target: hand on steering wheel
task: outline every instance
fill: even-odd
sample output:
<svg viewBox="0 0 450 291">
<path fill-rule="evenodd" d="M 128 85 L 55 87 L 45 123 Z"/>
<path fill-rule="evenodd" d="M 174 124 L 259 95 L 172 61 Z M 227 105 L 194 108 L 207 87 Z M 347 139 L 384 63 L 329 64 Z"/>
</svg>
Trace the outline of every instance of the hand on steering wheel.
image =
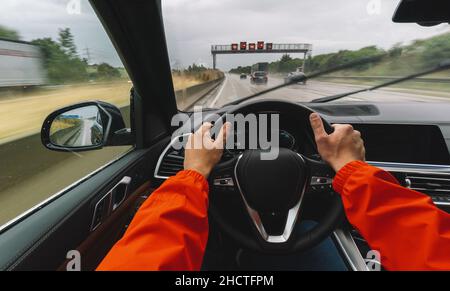
<svg viewBox="0 0 450 291">
<path fill-rule="evenodd" d="M 226 144 L 226 139 L 230 132 L 231 128 L 231 123 L 225 123 L 221 129 L 215 141 L 211 136 L 211 130 L 213 126 L 211 123 L 204 123 L 196 133 L 191 134 L 186 145 L 184 167 L 185 170 L 193 170 L 201 174 L 206 178 L 208 178 L 212 170 L 222 158 L 225 142 Z"/>
<path fill-rule="evenodd" d="M 310 115 L 311 125 L 314 133 L 318 151 L 323 160 L 330 164 L 333 169 L 337 172 L 347 164 L 353 161 L 365 161 L 365 153 L 364 142 L 361 137 L 361 133 L 357 131 L 350 125 L 337 124 L 333 125 L 334 131 L 331 135 L 326 133 L 321 117 L 316 112 Z"/>
</svg>

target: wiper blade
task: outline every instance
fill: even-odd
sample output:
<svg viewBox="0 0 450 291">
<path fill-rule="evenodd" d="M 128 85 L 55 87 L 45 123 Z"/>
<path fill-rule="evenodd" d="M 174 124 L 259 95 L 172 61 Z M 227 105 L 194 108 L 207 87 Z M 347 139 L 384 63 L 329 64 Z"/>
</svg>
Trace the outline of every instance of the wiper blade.
<svg viewBox="0 0 450 291">
<path fill-rule="evenodd" d="M 357 66 L 373 63 L 379 62 L 383 58 L 389 54 L 385 53 L 384 54 L 380 54 L 362 59 L 342 65 L 341 65 L 328 69 L 307 75 L 299 75 L 291 77 L 288 82 L 268 89 L 249 96 L 237 100 L 226 104 L 224 106 L 236 105 L 246 101 L 266 94 L 288 86 L 292 85 L 312 79 L 325 75 Z"/>
<path fill-rule="evenodd" d="M 349 92 L 330 96 L 326 97 L 319 98 L 311 101 L 311 103 L 325 103 L 337 100 L 360 93 L 366 92 L 370 92 L 381 88 L 386 87 L 400 83 L 417 78 L 422 76 L 441 71 L 450 69 L 450 60 L 445 60 L 435 67 L 431 69 L 417 73 L 404 77 L 389 81 L 372 87 L 356 90 Z"/>
</svg>

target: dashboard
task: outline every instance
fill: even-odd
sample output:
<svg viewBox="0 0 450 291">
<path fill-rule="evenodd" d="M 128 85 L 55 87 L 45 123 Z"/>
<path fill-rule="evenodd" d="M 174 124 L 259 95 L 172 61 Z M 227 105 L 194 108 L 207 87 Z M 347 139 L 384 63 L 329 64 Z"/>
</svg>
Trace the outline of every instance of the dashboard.
<svg viewBox="0 0 450 291">
<path fill-rule="evenodd" d="M 446 165 L 450 164 L 450 155 L 446 145 L 445 140 L 439 127 L 435 125 L 386 124 L 352 124 L 355 129 L 360 131 L 365 142 L 367 160 L 371 161 L 403 163 L 424 164 Z"/>
<path fill-rule="evenodd" d="M 342 123 L 352 124 L 355 129 L 360 131 L 365 142 L 368 163 L 383 169 L 389 172 L 396 177 L 400 184 L 430 196 L 434 203 L 444 211 L 450 212 L 450 103 L 420 103 L 420 111 L 415 103 L 357 103 L 304 104 L 318 113 L 331 124 Z M 276 135 L 280 142 L 280 147 L 288 148 L 311 158 L 318 157 L 312 131 L 308 120 L 288 108 L 278 108 L 268 111 L 261 108 L 252 108 L 252 112 L 242 112 L 244 116 L 248 113 L 265 114 L 280 114 L 279 130 L 275 132 L 262 132 L 267 136 Z M 348 226 L 334 231 L 334 237 L 342 251 L 349 259 L 356 270 L 366 270 L 364 258 L 370 248 L 357 231 Z M 161 156 L 155 171 L 155 178 L 166 179 L 183 168 L 183 152 L 171 148 L 170 143 Z M 213 111 L 202 112 L 203 118 L 197 121 L 206 122 L 212 122 L 216 120 L 218 115 L 226 114 L 233 107 L 228 107 Z M 224 155 L 224 159 L 238 155 L 248 148 L 249 144 L 245 143 L 233 142 L 233 148 L 227 150 Z M 187 124 L 180 130 L 181 134 L 187 134 L 200 126 L 192 117 L 192 123 Z M 247 130 L 237 130 L 233 136 L 247 138 Z M 226 196 L 225 203 L 233 203 L 233 197 Z M 261 132 L 257 132 L 258 140 Z M 218 199 L 223 196 L 217 195 Z"/>
<path fill-rule="evenodd" d="M 420 110 L 417 109 L 417 103 L 355 103 L 304 104 L 318 113 L 331 124 L 342 123 L 352 124 L 354 128 L 360 131 L 365 142 L 367 160 L 373 165 L 384 169 L 395 175 L 401 184 L 424 193 L 430 195 L 436 204 L 445 208 L 450 212 L 450 152 L 450 103 L 420 103 Z M 256 104 L 238 113 L 246 116 L 252 113 L 258 116 L 263 115 L 279 115 L 279 126 L 276 132 L 264 132 L 265 136 L 276 135 L 279 139 L 281 147 L 288 148 L 309 158 L 315 159 L 319 158 L 309 122 L 309 117 L 302 113 L 300 108 L 294 104 L 269 103 L 269 108 L 266 103 Z M 184 152 L 171 148 L 171 143 L 162 154 L 155 172 L 155 178 L 166 179 L 183 168 Z M 188 134 L 200 126 L 202 122 L 215 122 L 217 118 L 233 110 L 233 105 L 218 110 L 202 112 L 202 118 L 192 118 L 191 122 L 187 122 L 178 131 L 180 136 Z M 248 143 L 234 142 L 232 148 L 227 149 L 224 154 L 224 159 L 233 158 L 249 148 Z M 242 136 L 248 141 L 248 129 L 235 131 L 234 137 Z M 261 133 L 257 132 L 257 140 Z M 257 144 L 257 148 L 262 146 Z"/>
<path fill-rule="evenodd" d="M 367 160 L 371 161 L 422 164 L 450 165 L 450 156 L 446 141 L 439 126 L 427 124 L 398 124 L 394 123 L 388 124 L 369 124 L 358 122 L 349 122 L 356 130 L 360 131 L 365 142 Z M 309 129 L 309 122 L 299 121 L 297 116 L 276 111 L 261 111 L 254 114 L 258 117 L 267 115 L 268 125 L 263 133 L 260 126 L 257 130 L 247 127 L 241 128 L 235 124 L 233 135 L 233 147 L 226 149 L 226 157 L 236 156 L 249 149 L 266 149 L 261 143 L 272 142 L 275 137 L 280 148 L 287 148 L 311 158 L 317 157 L 317 151 L 312 133 Z M 272 116 L 279 118 L 279 126 L 271 127 Z"/>
</svg>

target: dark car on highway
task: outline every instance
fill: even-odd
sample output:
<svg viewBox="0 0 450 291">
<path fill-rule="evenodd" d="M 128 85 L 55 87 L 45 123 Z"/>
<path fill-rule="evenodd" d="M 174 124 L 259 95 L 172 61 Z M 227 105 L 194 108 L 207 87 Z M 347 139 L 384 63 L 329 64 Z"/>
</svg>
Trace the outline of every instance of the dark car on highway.
<svg viewBox="0 0 450 291">
<path fill-rule="evenodd" d="M 242 80 L 246 80 L 247 78 L 247 74 L 243 73 L 241 74 L 240 75 L 240 79 Z"/>
<path fill-rule="evenodd" d="M 251 76 L 251 84 L 267 84 L 268 82 L 268 74 L 265 72 L 253 72 Z"/>
<path fill-rule="evenodd" d="M 300 72 L 291 72 L 284 78 L 284 82 L 287 83 L 292 81 L 294 79 L 292 78 L 301 77 L 305 77 L 305 80 L 296 83 L 304 85 L 306 85 L 307 81 L 306 79 L 306 75 L 304 73 Z"/>
</svg>

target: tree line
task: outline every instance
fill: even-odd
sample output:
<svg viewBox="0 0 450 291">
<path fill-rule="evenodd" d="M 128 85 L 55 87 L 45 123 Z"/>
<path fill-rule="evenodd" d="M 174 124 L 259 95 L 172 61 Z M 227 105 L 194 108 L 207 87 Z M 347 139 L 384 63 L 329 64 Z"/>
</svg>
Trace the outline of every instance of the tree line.
<svg viewBox="0 0 450 291">
<path fill-rule="evenodd" d="M 436 65 L 443 60 L 450 59 L 450 33 L 445 33 L 427 39 L 417 40 L 405 45 L 401 43 L 396 44 L 388 50 L 385 50 L 376 46 L 369 46 L 356 50 L 341 50 L 335 53 L 323 54 L 307 58 L 305 66 L 305 71 L 309 73 L 327 69 L 364 58 L 381 54 L 387 55 L 379 64 L 368 64 L 357 66 L 349 70 L 341 72 L 341 74 L 358 74 L 385 75 L 389 74 L 394 75 L 410 73 L 419 70 L 424 70 Z M 297 58 L 293 58 L 289 55 L 283 55 L 280 60 L 273 62 L 269 64 L 269 71 L 273 73 L 287 73 L 295 71 L 298 68 L 303 66 L 303 59 Z M 240 66 L 229 71 L 232 73 L 245 73 L 247 74 L 251 72 L 251 66 Z"/>
<path fill-rule="evenodd" d="M 186 69 L 180 70 L 172 70 L 172 75 L 175 76 L 182 77 L 182 76 L 191 78 L 205 82 L 206 82 L 218 79 L 223 77 L 223 73 L 217 70 L 215 70 L 208 68 L 203 65 L 198 65 L 194 63 L 195 64 L 189 65 Z"/>
</svg>

